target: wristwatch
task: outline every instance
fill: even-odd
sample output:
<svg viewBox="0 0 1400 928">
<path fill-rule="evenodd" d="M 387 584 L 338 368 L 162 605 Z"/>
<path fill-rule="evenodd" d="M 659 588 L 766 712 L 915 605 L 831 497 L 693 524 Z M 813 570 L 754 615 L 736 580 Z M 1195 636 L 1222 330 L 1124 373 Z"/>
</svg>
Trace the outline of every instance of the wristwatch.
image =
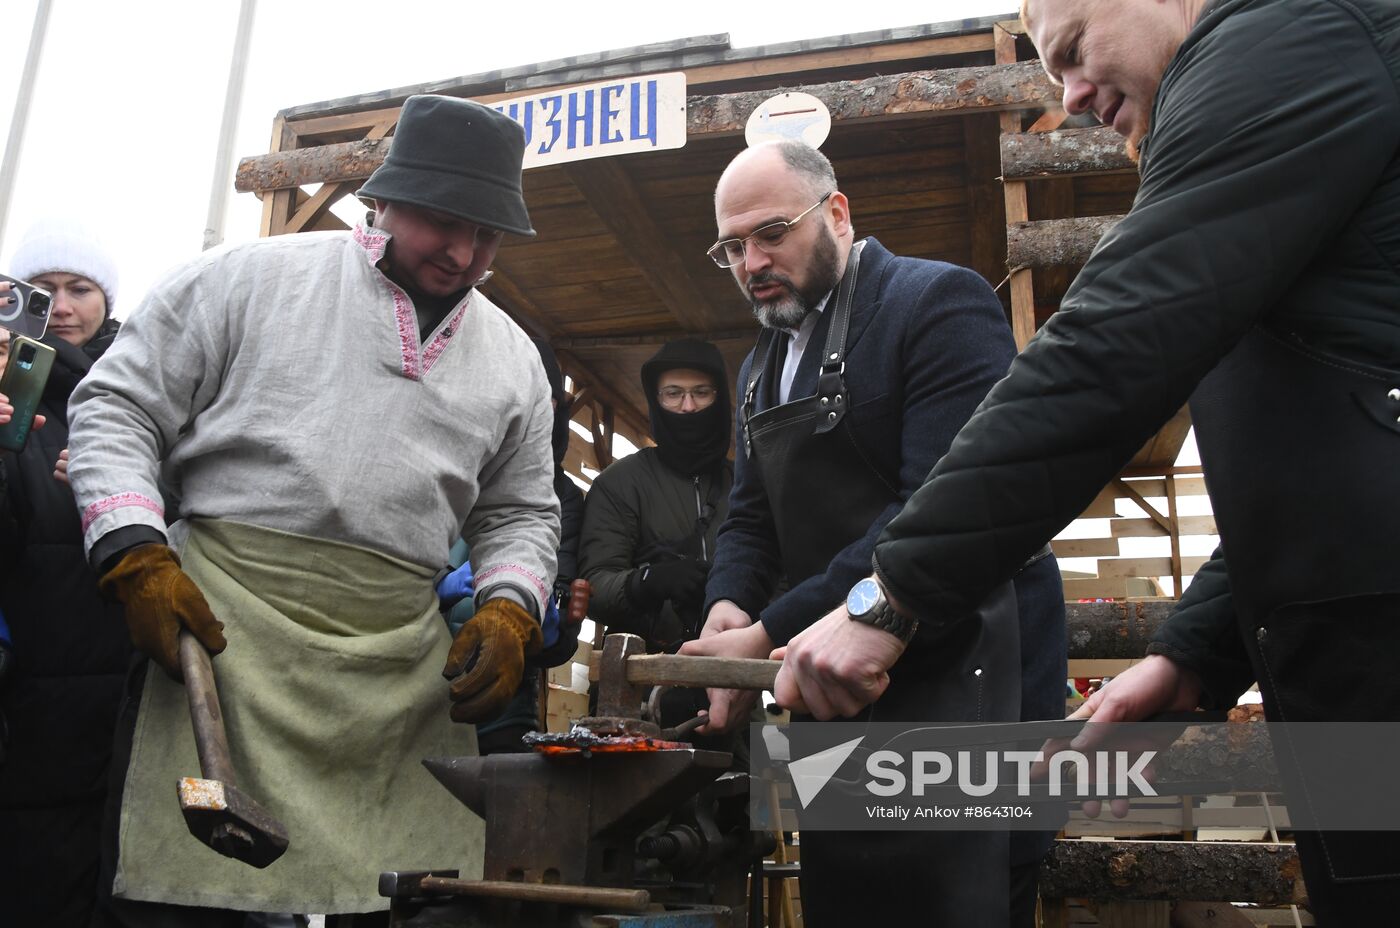
<svg viewBox="0 0 1400 928">
<path fill-rule="evenodd" d="M 846 599 L 846 609 L 851 620 L 873 626 L 894 635 L 906 643 L 913 637 L 918 625 L 917 618 L 902 616 L 891 606 L 878 582 L 874 578 L 868 577 L 856 583 L 850 590 Z"/>
</svg>

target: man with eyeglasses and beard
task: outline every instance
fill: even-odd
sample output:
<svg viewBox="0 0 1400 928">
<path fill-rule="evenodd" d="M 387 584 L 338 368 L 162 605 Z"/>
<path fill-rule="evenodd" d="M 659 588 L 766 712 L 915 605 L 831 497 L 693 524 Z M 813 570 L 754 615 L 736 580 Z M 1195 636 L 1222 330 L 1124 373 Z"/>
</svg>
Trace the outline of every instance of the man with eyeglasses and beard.
<svg viewBox="0 0 1400 928">
<path fill-rule="evenodd" d="M 716 185 L 715 207 L 719 241 L 708 252 L 717 265 L 730 270 L 764 329 L 739 374 L 735 487 L 706 590 L 705 628 L 681 653 L 765 658 L 846 598 L 851 586 L 868 575 L 875 540 L 942 455 L 1016 352 L 1001 304 L 985 280 L 967 269 L 940 262 L 894 256 L 872 237 L 856 242 L 850 206 L 825 155 L 799 142 L 775 142 L 751 148 L 734 158 Z M 803 829 L 802 894 L 807 924 L 1033 924 L 1037 865 L 1050 835 L 919 831 L 827 832 Z M 890 642 L 909 644 L 882 697 L 863 717 L 882 723 L 1008 722 L 1061 717 L 1066 673 L 1063 594 L 1057 566 L 1047 547 L 980 605 L 956 635 L 925 639 L 911 626 L 888 627 Z M 712 689 L 708 731 L 742 724 L 754 695 Z M 810 706 L 823 719 L 838 714 Z"/>
</svg>

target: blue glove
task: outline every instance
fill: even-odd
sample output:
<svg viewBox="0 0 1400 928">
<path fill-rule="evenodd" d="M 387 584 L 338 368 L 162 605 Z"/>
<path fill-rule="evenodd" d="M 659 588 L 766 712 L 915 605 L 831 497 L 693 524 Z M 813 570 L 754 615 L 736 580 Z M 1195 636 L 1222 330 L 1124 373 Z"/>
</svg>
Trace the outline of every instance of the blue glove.
<svg viewBox="0 0 1400 928">
<path fill-rule="evenodd" d="M 459 602 L 474 595 L 474 580 L 471 563 L 463 562 L 462 566 L 451 572 L 439 582 L 436 591 L 439 597 L 441 611 L 447 613 Z"/>
<path fill-rule="evenodd" d="M 551 647 L 558 641 L 560 630 L 560 619 L 558 606 L 555 597 L 549 597 L 548 606 L 542 623 L 543 641 L 543 648 Z"/>
</svg>

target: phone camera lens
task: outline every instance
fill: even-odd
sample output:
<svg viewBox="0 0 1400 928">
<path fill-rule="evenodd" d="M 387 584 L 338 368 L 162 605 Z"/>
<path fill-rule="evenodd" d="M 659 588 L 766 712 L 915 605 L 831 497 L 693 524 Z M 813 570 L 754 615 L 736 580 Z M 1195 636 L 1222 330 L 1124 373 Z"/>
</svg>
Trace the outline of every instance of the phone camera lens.
<svg viewBox="0 0 1400 928">
<path fill-rule="evenodd" d="M 36 292 L 32 294 L 28 303 L 28 307 L 31 314 L 35 316 L 42 317 L 48 315 L 51 303 L 50 296 Z"/>
<path fill-rule="evenodd" d="M 32 363 L 36 355 L 36 348 L 31 344 L 21 344 L 18 357 L 20 362 L 25 364 Z"/>
</svg>

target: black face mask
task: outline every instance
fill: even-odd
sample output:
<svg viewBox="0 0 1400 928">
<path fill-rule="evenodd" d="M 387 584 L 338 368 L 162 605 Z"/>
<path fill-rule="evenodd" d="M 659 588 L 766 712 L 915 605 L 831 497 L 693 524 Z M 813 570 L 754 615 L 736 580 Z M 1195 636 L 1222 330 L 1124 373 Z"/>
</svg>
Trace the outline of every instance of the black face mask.
<svg viewBox="0 0 1400 928">
<path fill-rule="evenodd" d="M 730 412 L 727 400 L 722 393 L 707 409 L 691 413 L 670 412 L 662 408 L 653 400 L 650 411 L 652 435 L 662 462 L 674 471 L 690 476 L 711 470 L 725 458 L 730 442 Z"/>
</svg>

